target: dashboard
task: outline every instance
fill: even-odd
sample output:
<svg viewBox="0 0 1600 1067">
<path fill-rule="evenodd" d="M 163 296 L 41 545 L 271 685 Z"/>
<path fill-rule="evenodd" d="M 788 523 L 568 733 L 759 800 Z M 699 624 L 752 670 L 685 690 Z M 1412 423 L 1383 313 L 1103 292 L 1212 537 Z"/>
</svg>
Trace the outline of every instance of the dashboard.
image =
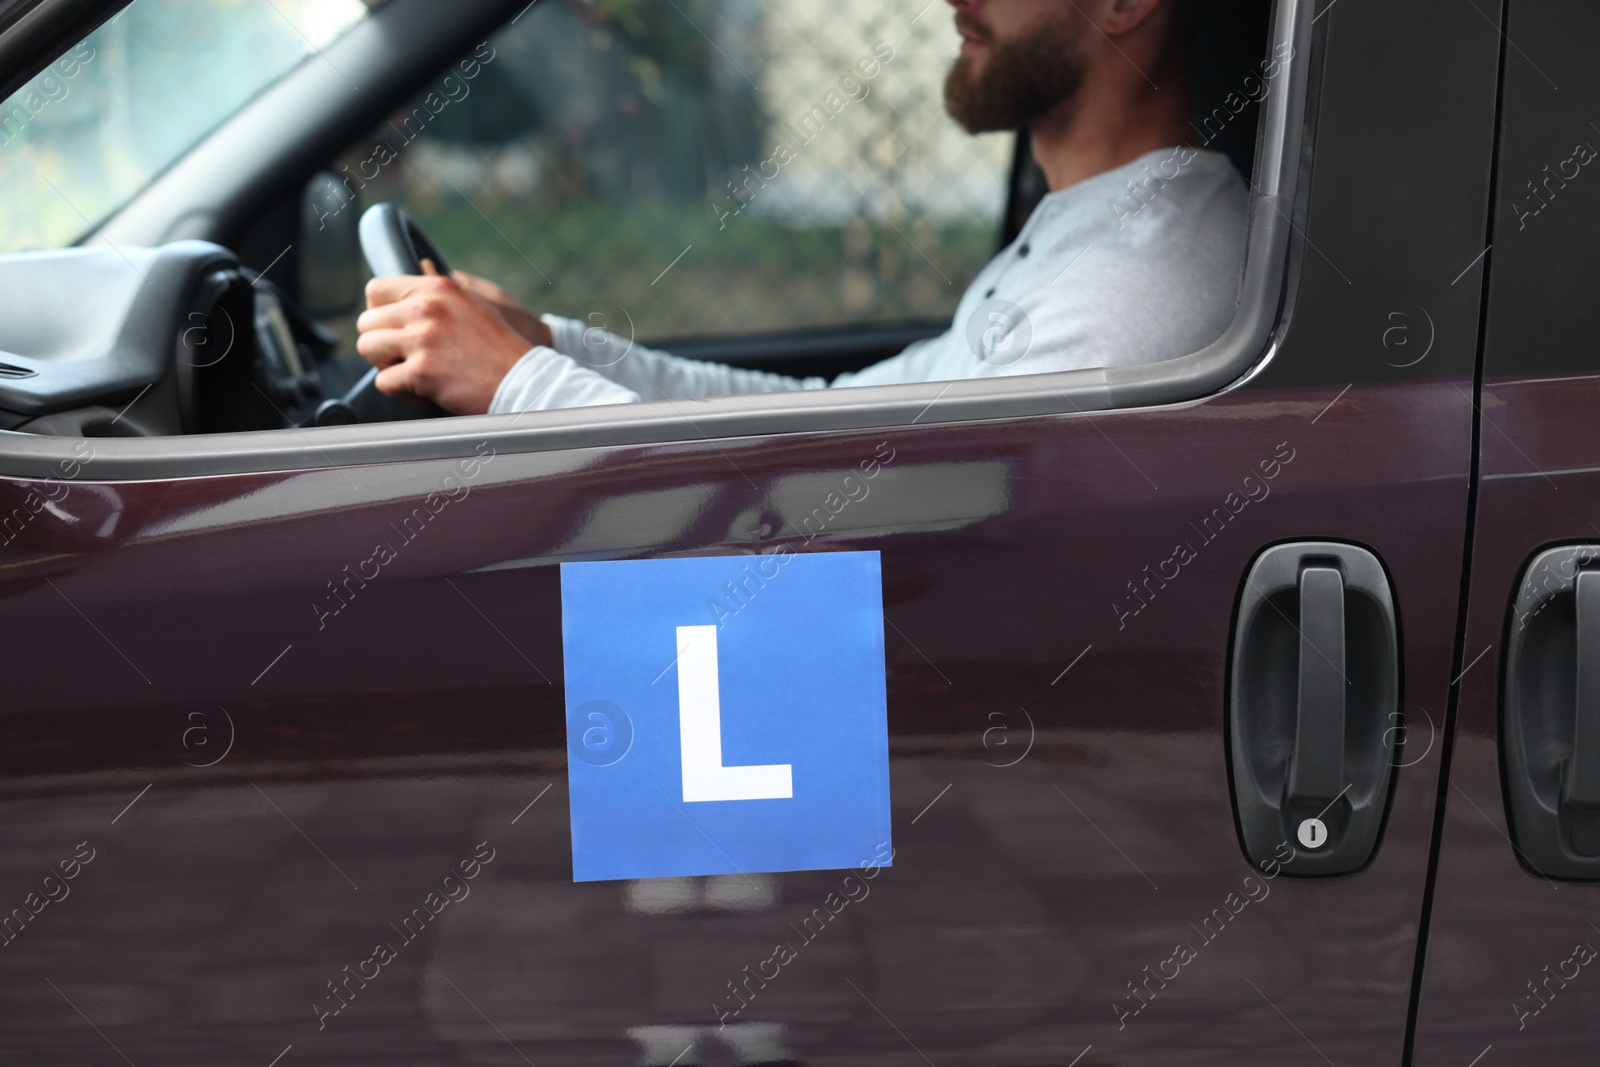
<svg viewBox="0 0 1600 1067">
<path fill-rule="evenodd" d="M 244 267 L 230 250 L 204 241 L 180 241 L 154 248 L 100 246 L 0 255 L 0 399 L 0 430 L 78 437 L 147 436 L 286 428 L 311 424 L 324 401 L 344 395 L 359 377 L 364 366 L 356 357 L 338 357 L 338 337 L 315 322 L 265 278 Z M 366 419 L 392 417 L 386 411 L 368 410 Z M 369 399 L 375 409 L 385 402 L 375 394 Z"/>
</svg>

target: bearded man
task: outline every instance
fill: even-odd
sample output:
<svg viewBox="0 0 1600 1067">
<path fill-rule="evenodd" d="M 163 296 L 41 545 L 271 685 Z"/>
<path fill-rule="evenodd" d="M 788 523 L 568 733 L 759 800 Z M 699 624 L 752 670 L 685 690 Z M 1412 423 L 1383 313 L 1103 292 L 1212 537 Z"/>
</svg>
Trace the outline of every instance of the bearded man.
<svg viewBox="0 0 1600 1067">
<path fill-rule="evenodd" d="M 496 413 L 637 401 L 961 379 L 1156 362 L 1196 351 L 1218 337 L 1232 318 L 1246 230 L 1247 188 L 1225 155 L 1192 145 L 1185 44 L 1192 0 L 949 0 L 963 44 L 943 89 L 948 113 L 970 133 L 1025 128 L 1049 189 L 1013 242 L 982 270 L 961 299 L 950 329 L 871 367 L 833 379 L 796 378 L 677 357 L 635 345 L 575 320 L 533 314 L 492 283 L 465 274 L 378 278 L 369 283 L 357 350 L 380 370 L 375 384 L 386 395 L 428 398 L 453 414 Z"/>
</svg>

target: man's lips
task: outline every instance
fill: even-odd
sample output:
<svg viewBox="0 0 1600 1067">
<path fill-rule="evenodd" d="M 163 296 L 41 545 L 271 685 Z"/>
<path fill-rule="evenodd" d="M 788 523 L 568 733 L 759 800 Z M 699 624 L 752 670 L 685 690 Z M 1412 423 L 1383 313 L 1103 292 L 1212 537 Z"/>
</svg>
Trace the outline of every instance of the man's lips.
<svg viewBox="0 0 1600 1067">
<path fill-rule="evenodd" d="M 961 51 L 964 53 L 976 51 L 987 46 L 988 42 L 988 34 L 982 32 L 958 19 L 956 25 L 957 32 L 962 37 Z"/>
</svg>

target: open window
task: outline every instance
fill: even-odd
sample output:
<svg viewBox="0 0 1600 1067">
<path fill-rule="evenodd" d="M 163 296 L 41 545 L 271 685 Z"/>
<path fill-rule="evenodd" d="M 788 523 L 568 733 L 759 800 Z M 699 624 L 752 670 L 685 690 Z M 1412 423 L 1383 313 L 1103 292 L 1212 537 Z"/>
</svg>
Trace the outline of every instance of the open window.
<svg viewBox="0 0 1600 1067">
<path fill-rule="evenodd" d="M 1232 324 L 1204 350 L 1158 363 L 1045 374 L 708 399 L 686 420 L 679 406 L 663 403 L 423 421 L 391 404 L 358 426 L 310 427 L 318 402 L 349 388 L 362 372 L 351 342 L 361 281 L 353 224 L 377 200 L 400 202 L 419 218 L 456 266 L 495 278 L 527 302 L 687 356 L 825 378 L 874 362 L 946 327 L 964 286 L 1012 234 L 1044 190 L 1025 140 L 1009 134 L 968 138 L 943 115 L 939 89 L 951 44 L 947 21 L 920 3 L 653 6 L 471 0 L 445 6 L 417 0 L 348 4 L 279 16 L 297 35 L 269 75 L 223 75 L 211 118 L 187 126 L 182 147 L 124 180 L 100 211 L 78 212 L 80 228 L 10 239 L 12 248 L 80 241 L 80 247 L 0 255 L 7 297 L 0 313 L 0 429 L 0 461 L 11 474 L 48 473 L 76 436 L 117 437 L 96 449 L 104 477 L 278 469 L 449 455 L 489 436 L 522 450 L 1051 415 L 1188 401 L 1230 387 L 1265 362 L 1291 286 L 1290 251 L 1312 58 L 1310 6 L 1297 0 L 1229 0 L 1212 5 L 1197 28 L 1193 58 L 1197 137 L 1227 153 L 1251 182 L 1251 217 Z M 43 181 L 80 160 L 37 148 L 73 107 L 87 144 L 111 121 L 94 94 L 137 107 L 128 79 L 180 76 L 187 52 L 157 62 L 79 65 L 75 95 L 48 102 L 65 72 L 52 67 L 3 87 L 12 100 L 47 99 L 16 140 L 29 153 L 7 182 Z M 89 36 L 86 47 L 107 54 L 185 6 L 183 0 L 140 0 Z M 779 180 L 758 176 L 774 128 L 800 123 L 808 155 Z"/>
<path fill-rule="evenodd" d="M 328 168 L 354 211 L 388 200 L 406 208 L 456 267 L 498 281 L 529 307 L 598 325 L 671 353 L 790 374 L 831 376 L 867 365 L 948 327 L 960 293 L 997 249 L 1015 135 L 962 136 L 944 113 L 940 90 L 952 34 L 934 10 L 912 24 L 900 5 L 784 2 L 748 10 L 726 5 L 600 7 L 571 0 L 544 0 L 475 49 L 473 62 L 426 86 L 340 153 Z"/>
</svg>

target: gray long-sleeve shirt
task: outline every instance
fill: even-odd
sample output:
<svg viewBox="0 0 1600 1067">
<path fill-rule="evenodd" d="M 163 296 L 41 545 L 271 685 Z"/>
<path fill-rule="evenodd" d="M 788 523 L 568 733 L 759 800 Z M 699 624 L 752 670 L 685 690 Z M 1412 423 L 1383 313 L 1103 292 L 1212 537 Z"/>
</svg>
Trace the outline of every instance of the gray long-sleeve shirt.
<svg viewBox="0 0 1600 1067">
<path fill-rule="evenodd" d="M 1245 239 L 1248 201 L 1245 185 L 1226 157 L 1213 151 L 1178 146 L 1161 149 L 1043 197 L 1015 241 L 987 264 L 964 293 L 949 329 L 867 369 L 838 376 L 831 387 L 924 382 L 1157 362 L 1196 351 L 1220 336 L 1234 313 Z M 829 387 L 824 378 L 796 378 L 678 357 L 653 350 L 576 320 L 544 315 L 554 335 L 554 347 L 535 347 L 507 372 L 492 400 L 490 413 Z"/>
</svg>

